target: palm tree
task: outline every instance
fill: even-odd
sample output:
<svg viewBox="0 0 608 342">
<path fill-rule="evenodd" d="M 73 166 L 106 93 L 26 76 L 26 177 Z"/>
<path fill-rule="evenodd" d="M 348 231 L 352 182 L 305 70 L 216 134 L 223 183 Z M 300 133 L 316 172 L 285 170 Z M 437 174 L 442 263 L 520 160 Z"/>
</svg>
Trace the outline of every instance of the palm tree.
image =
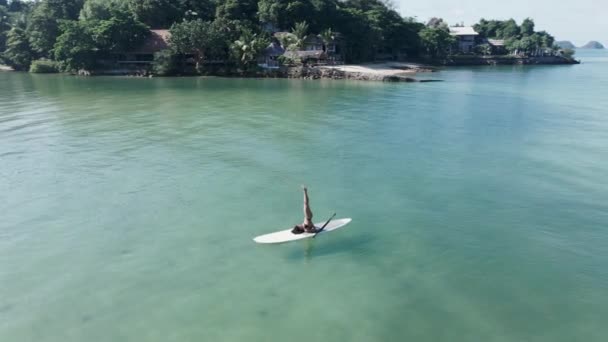
<svg viewBox="0 0 608 342">
<path fill-rule="evenodd" d="M 287 33 L 282 33 L 279 35 L 277 35 L 277 39 L 278 39 L 282 47 L 286 50 L 297 50 L 297 44 L 298 40 L 296 36 L 292 33 L 291 33 L 285 32 Z"/>
<path fill-rule="evenodd" d="M 492 53 L 492 49 L 490 45 L 491 44 L 481 44 L 476 47 L 477 52 L 485 56 L 493 54 Z"/>
<path fill-rule="evenodd" d="M 292 33 L 296 36 L 297 40 L 296 44 L 299 48 L 303 48 L 304 41 L 307 37 L 309 26 L 306 21 L 302 21 L 295 24 L 295 25 L 292 29 Z"/>
<path fill-rule="evenodd" d="M 327 45 L 335 40 L 335 35 L 331 28 L 328 28 L 320 33 L 320 35 L 319 35 L 323 41 L 324 45 L 323 47 L 323 51 L 327 52 Z"/>
<path fill-rule="evenodd" d="M 233 43 L 232 48 L 236 58 L 240 61 L 240 63 L 246 66 L 253 64 L 256 60 L 259 54 L 268 46 L 269 42 L 265 37 L 258 36 L 247 30 L 243 32 L 240 38 Z"/>
</svg>

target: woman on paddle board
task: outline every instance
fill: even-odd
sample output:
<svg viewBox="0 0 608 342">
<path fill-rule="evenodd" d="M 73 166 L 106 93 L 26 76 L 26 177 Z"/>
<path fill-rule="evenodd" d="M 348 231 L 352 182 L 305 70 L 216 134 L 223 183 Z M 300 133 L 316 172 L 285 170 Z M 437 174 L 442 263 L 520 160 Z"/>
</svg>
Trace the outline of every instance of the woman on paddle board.
<svg viewBox="0 0 608 342">
<path fill-rule="evenodd" d="M 294 226 L 292 232 L 295 234 L 299 234 L 305 232 L 310 233 L 314 233 L 317 231 L 312 221 L 313 214 L 310 208 L 308 194 L 306 186 L 302 184 L 303 193 L 304 197 L 303 202 L 304 200 L 304 221 L 302 224 Z"/>
</svg>

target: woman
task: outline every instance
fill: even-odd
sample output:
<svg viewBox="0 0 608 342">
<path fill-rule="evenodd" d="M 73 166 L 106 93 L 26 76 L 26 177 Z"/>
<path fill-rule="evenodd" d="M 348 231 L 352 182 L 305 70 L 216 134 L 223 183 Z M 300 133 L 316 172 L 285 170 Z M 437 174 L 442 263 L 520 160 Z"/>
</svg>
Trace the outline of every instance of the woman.
<svg viewBox="0 0 608 342">
<path fill-rule="evenodd" d="M 308 195 L 306 186 L 302 185 L 303 192 L 304 196 L 304 221 L 302 224 L 294 226 L 292 233 L 296 234 L 300 234 L 304 232 L 313 233 L 318 232 L 312 221 L 313 214 L 310 208 Z"/>
</svg>

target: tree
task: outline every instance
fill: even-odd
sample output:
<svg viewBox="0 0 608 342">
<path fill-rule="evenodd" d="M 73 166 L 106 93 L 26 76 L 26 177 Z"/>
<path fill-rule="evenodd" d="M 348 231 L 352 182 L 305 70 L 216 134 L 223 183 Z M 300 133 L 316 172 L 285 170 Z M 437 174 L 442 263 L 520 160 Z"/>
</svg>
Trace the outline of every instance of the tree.
<svg viewBox="0 0 608 342">
<path fill-rule="evenodd" d="M 421 47 L 420 38 L 418 33 L 424 28 L 423 24 L 416 22 L 414 18 L 405 18 L 402 22 L 394 26 L 394 29 L 388 37 L 389 41 L 392 41 L 392 45 L 411 56 L 419 54 Z"/>
<path fill-rule="evenodd" d="M 248 68 L 255 64 L 259 55 L 266 49 L 270 42 L 267 38 L 255 34 L 248 30 L 242 32 L 242 36 L 231 45 L 233 56 L 238 63 L 246 68 Z"/>
<path fill-rule="evenodd" d="M 142 44 L 144 40 L 149 34 L 149 28 L 142 23 L 136 20 L 133 16 L 128 13 L 123 12 L 119 12 L 109 19 L 105 20 L 89 21 L 89 29 L 96 46 L 100 50 L 106 52 L 123 52 L 137 47 Z"/>
<path fill-rule="evenodd" d="M 57 39 L 54 49 L 54 56 L 55 60 L 59 61 L 63 70 L 68 71 L 75 71 L 81 69 L 91 69 L 95 64 L 95 60 L 99 50 L 95 43 L 91 29 L 85 21 L 64 21 L 61 25 L 62 34 Z"/>
<path fill-rule="evenodd" d="M 536 50 L 537 48 L 537 43 L 534 37 L 532 36 L 526 36 L 519 40 L 519 44 L 518 49 L 526 55 L 527 55 Z"/>
<path fill-rule="evenodd" d="M 176 74 L 178 71 L 179 64 L 178 57 L 171 49 L 166 49 L 161 51 L 154 54 L 154 61 L 153 68 L 154 74 L 162 76 L 168 76 Z"/>
<path fill-rule="evenodd" d="M 12 12 L 19 12 L 23 11 L 25 7 L 29 7 L 28 6 L 27 4 L 20 0 L 12 0 L 7 6 L 9 11 Z"/>
<path fill-rule="evenodd" d="M 542 51 L 543 47 L 544 49 L 542 36 L 537 33 L 533 33 L 532 35 L 528 36 L 531 40 L 533 44 L 533 48 L 531 51 L 532 55 L 538 55 L 542 53 Z"/>
<path fill-rule="evenodd" d="M 6 8 L 8 12 L 5 19 L 10 25 L 12 27 L 19 25 L 23 28 L 26 28 L 33 9 L 36 3 L 32 1 L 30 2 L 22 2 L 18 0 L 12 0 Z"/>
<path fill-rule="evenodd" d="M 298 38 L 292 33 L 286 32 L 284 32 L 280 34 L 277 34 L 277 38 L 279 41 L 282 47 L 287 50 L 297 50 L 298 48 Z"/>
<path fill-rule="evenodd" d="M 126 7 L 118 1 L 114 0 L 104 3 L 94 0 L 88 0 L 81 12 L 82 20 L 75 21 L 71 20 L 60 21 L 60 33 L 53 47 L 53 58 L 59 62 L 63 70 L 68 71 L 94 68 L 97 60 L 113 52 L 123 52 L 135 48 L 142 43 L 149 33 L 148 27 L 137 20 L 131 12 L 123 11 Z"/>
<path fill-rule="evenodd" d="M 284 27 L 294 26 L 298 22 L 305 22 L 309 23 L 313 22 L 316 16 L 315 10 L 314 6 L 310 0 L 292 0 L 287 3 L 285 7 L 285 12 L 282 16 L 283 20 L 280 24 L 284 25 Z"/>
<path fill-rule="evenodd" d="M 500 28 L 497 29 L 496 34 L 499 37 L 503 39 L 514 38 L 520 37 L 519 36 L 520 32 L 520 28 L 515 21 L 516 20 L 510 19 L 506 21 L 501 23 Z"/>
<path fill-rule="evenodd" d="M 258 7 L 257 4 L 257 0 L 224 0 L 219 2 L 216 10 L 216 18 L 219 18 L 229 20 L 244 20 L 253 22 L 256 19 Z"/>
<path fill-rule="evenodd" d="M 293 28 L 291 29 L 291 33 L 298 38 L 299 42 L 299 44 L 303 44 L 303 43 L 307 36 L 308 32 L 308 23 L 304 21 L 295 24 Z"/>
<path fill-rule="evenodd" d="M 339 9 L 335 20 L 336 26 L 336 30 L 344 34 L 344 51 L 346 62 L 353 63 L 372 60 L 374 57 L 378 46 L 380 33 L 372 26 L 366 13 L 358 9 L 345 7 Z"/>
<path fill-rule="evenodd" d="M 551 49 L 555 43 L 555 38 L 551 35 L 545 31 L 540 31 L 535 33 L 541 37 L 542 47 L 546 49 Z"/>
<path fill-rule="evenodd" d="M 304 21 L 299 22 L 295 24 L 295 25 L 291 30 L 291 32 L 295 38 L 295 42 L 290 46 L 290 50 L 299 50 L 303 48 L 304 48 L 304 42 L 308 36 L 307 37 L 308 31 L 308 25 L 309 24 Z"/>
<path fill-rule="evenodd" d="M 11 27 L 9 22 L 8 11 L 6 7 L 0 3 L 0 53 L 4 51 L 6 47 L 6 44 L 7 34 Z"/>
<path fill-rule="evenodd" d="M 170 43 L 172 47 L 177 53 L 184 54 L 188 54 L 195 53 L 197 58 L 197 69 L 202 68 L 202 63 L 207 60 L 220 59 L 226 59 L 228 56 L 230 34 L 226 31 L 231 29 L 229 22 L 223 21 L 217 21 L 211 22 L 198 19 L 197 20 L 185 21 L 173 25 L 170 30 L 171 34 Z"/>
<path fill-rule="evenodd" d="M 427 22 L 426 26 L 432 28 L 440 28 L 447 29 L 448 27 L 447 23 L 441 18 L 433 17 Z"/>
<path fill-rule="evenodd" d="M 425 26 L 409 21 L 403 19 L 396 11 L 383 8 L 377 8 L 367 13 L 376 34 L 377 48 L 386 54 L 390 54 L 394 58 L 398 58 L 401 53 L 406 52 L 411 54 L 419 48 L 419 42 L 418 32 Z M 447 31 L 447 25 L 439 25 Z"/>
<path fill-rule="evenodd" d="M 59 33 L 59 20 L 73 20 L 77 19 L 83 4 L 84 0 L 42 0 L 36 3 L 31 17 L 29 21 L 27 31 L 31 47 L 38 57 L 50 57 L 52 48 Z"/>
<path fill-rule="evenodd" d="M 489 20 L 481 19 L 479 23 L 474 26 L 475 31 L 479 33 L 481 37 L 488 38 L 495 38 L 499 37 L 498 31 L 501 27 L 503 22 L 495 20 Z"/>
<path fill-rule="evenodd" d="M 216 9 L 217 5 L 215 0 L 182 0 L 186 3 L 184 3 L 187 15 L 187 19 L 194 19 L 211 20 L 215 17 Z"/>
<path fill-rule="evenodd" d="M 281 28 L 293 27 L 297 22 L 306 21 L 313 28 L 320 29 L 329 25 L 336 11 L 337 3 L 333 0 L 260 0 L 258 3 L 258 17 L 261 23 L 265 24 L 268 23 Z"/>
<path fill-rule="evenodd" d="M 43 59 L 39 59 L 41 60 L 34 60 L 31 64 L 29 70 L 30 73 L 55 73 L 59 72 L 59 68 L 57 63 L 51 60 Z"/>
<path fill-rule="evenodd" d="M 79 16 L 80 20 L 108 20 L 114 16 L 127 13 L 131 13 L 128 6 L 128 3 L 123 0 L 86 0 L 80 12 Z"/>
<path fill-rule="evenodd" d="M 41 0 L 41 4 L 45 5 L 45 9 L 49 11 L 51 16 L 56 19 L 76 20 L 78 17 L 85 0 Z"/>
<path fill-rule="evenodd" d="M 340 0 L 310 0 L 312 7 L 312 16 L 307 20 L 311 26 L 311 30 L 320 31 L 328 27 L 331 27 L 337 30 L 338 24 L 336 20 L 338 17 L 340 9 L 339 8 L 343 6 Z M 290 25 L 285 27 L 293 26 L 298 19 L 289 23 Z"/>
<path fill-rule="evenodd" d="M 291 49 L 301 49 L 308 35 L 319 35 L 326 44 L 340 33 L 340 47 L 348 63 L 369 61 L 378 58 L 398 58 L 404 54 L 411 56 L 425 54 L 431 57 L 443 57 L 455 40 L 450 35 L 447 25 L 441 18 L 432 18 L 426 25 L 399 14 L 388 0 L 38 0 L 34 1 L 0 0 L 0 52 L 7 43 L 9 26 L 19 25 L 23 32 L 14 33 L 13 45 L 12 56 L 22 64 L 34 59 L 54 57 L 67 68 L 91 67 L 94 61 L 110 53 L 129 50 L 140 44 L 147 31 L 146 25 L 155 28 L 171 27 L 171 59 L 165 53 L 158 59 L 170 60 L 178 54 L 196 54 L 198 67 L 212 60 L 237 62 L 243 65 L 253 65 L 253 55 L 266 30 L 288 30 L 293 29 L 293 33 L 285 33 L 279 38 L 284 47 Z M 534 21 L 528 18 L 519 27 L 513 19 L 503 21 L 482 19 L 474 26 L 482 38 L 501 38 L 508 41 L 507 46 L 513 53 L 542 54 L 554 45 L 554 37 L 543 31 L 534 33 Z M 488 46 L 480 46 L 477 51 L 483 54 L 488 54 Z M 17 54 L 16 50 L 30 53 Z M 25 38 L 28 44 L 22 44 Z"/>
<path fill-rule="evenodd" d="M 29 41 L 33 51 L 40 57 L 49 57 L 52 48 L 59 33 L 59 26 L 57 20 L 49 10 L 46 2 L 42 2 L 36 6 L 31 16 L 27 30 Z"/>
<path fill-rule="evenodd" d="M 346 0 L 345 2 L 346 6 L 352 8 L 364 11 L 369 11 L 379 9 L 390 9 L 390 8 L 386 6 L 386 3 L 380 0 Z"/>
<path fill-rule="evenodd" d="M 127 0 L 129 9 L 135 16 L 137 20 L 153 28 L 167 28 L 184 17 L 186 10 L 180 6 L 181 1 L 165 0 Z"/>
<path fill-rule="evenodd" d="M 427 27 L 420 31 L 419 33 L 422 45 L 430 57 L 442 57 L 447 54 L 448 50 L 455 41 L 454 39 L 447 30 L 439 28 L 433 28 Z"/>
<path fill-rule="evenodd" d="M 492 53 L 492 48 L 489 44 L 485 43 L 487 44 L 481 44 L 476 46 L 475 49 L 476 53 L 483 55 L 491 55 Z"/>
<path fill-rule="evenodd" d="M 520 32 L 522 36 L 529 36 L 535 33 L 534 29 L 535 25 L 533 20 L 529 18 L 526 18 L 522 23 L 520 28 Z"/>
<path fill-rule="evenodd" d="M 33 58 L 33 53 L 29 44 L 25 30 L 21 27 L 12 27 L 7 36 L 6 48 L 3 57 L 7 64 L 17 70 L 28 70 L 30 64 Z"/>
<path fill-rule="evenodd" d="M 328 28 L 320 33 L 319 35 L 323 41 L 325 45 L 326 45 L 334 41 L 336 37 L 335 33 L 333 32 L 331 28 Z"/>
<path fill-rule="evenodd" d="M 280 0 L 260 0 L 258 3 L 258 18 L 261 23 L 267 23 L 272 24 L 276 26 L 280 25 L 280 20 L 281 16 L 284 12 L 285 6 Z"/>
</svg>

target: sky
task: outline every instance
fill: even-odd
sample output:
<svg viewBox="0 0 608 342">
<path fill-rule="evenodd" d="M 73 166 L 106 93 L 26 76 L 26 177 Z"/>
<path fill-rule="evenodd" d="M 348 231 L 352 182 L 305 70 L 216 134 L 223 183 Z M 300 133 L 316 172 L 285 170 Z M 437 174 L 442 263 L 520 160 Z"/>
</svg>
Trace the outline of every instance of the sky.
<svg viewBox="0 0 608 342">
<path fill-rule="evenodd" d="M 505 19 L 514 18 L 519 24 L 526 16 L 535 20 L 536 30 L 545 30 L 560 40 L 570 40 L 577 46 L 582 45 L 591 40 L 597 40 L 608 47 L 608 0 L 577 0 L 573 1 L 563 0 L 392 0 L 396 8 L 402 15 L 415 17 L 421 22 L 425 22 L 432 17 L 441 17 L 451 25 L 462 22 L 466 25 L 474 25 L 480 18 L 491 19 Z"/>
</svg>

